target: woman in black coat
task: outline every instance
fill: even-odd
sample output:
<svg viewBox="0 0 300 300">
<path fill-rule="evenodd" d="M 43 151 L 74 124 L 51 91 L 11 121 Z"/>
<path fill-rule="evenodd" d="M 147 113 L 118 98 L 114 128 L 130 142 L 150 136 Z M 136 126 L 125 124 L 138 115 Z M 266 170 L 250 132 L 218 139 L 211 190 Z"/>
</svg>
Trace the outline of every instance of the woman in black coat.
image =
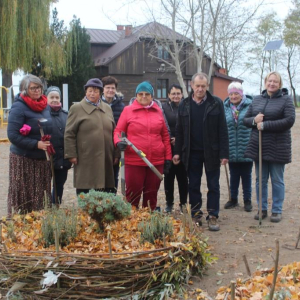
<svg viewBox="0 0 300 300">
<path fill-rule="evenodd" d="M 61 92 L 59 88 L 55 86 L 52 86 L 47 89 L 46 93 L 48 104 L 52 110 L 50 112 L 53 126 L 52 131 L 51 141 L 53 145 L 55 152 L 53 159 L 54 167 L 54 172 L 55 180 L 52 182 L 54 183 L 55 181 L 57 198 L 59 204 L 61 204 L 62 200 L 64 185 L 67 179 L 68 171 L 71 167 L 71 164 L 68 159 L 64 159 L 64 135 L 68 112 L 62 109 L 61 100 Z M 52 202 L 55 203 L 55 198 L 54 187 L 53 185 L 52 194 Z"/>
<path fill-rule="evenodd" d="M 47 105 L 47 98 L 42 93 L 43 89 L 43 85 L 40 79 L 33 75 L 29 74 L 24 76 L 20 84 L 20 92 L 16 97 L 9 114 L 7 131 L 8 137 L 11 143 L 9 161 L 9 181 L 8 204 L 8 216 L 11 216 L 13 210 L 16 212 L 26 213 L 35 210 L 39 210 L 44 208 L 44 191 L 46 191 L 47 196 L 50 197 L 51 187 L 51 173 L 50 162 L 47 161 L 45 152 L 50 145 L 50 141 L 41 137 L 40 125 L 42 126 L 45 135 L 51 135 L 52 131 L 52 127 L 49 107 Z M 41 119 L 46 119 L 48 122 L 40 123 Z"/>
<path fill-rule="evenodd" d="M 259 165 L 258 161 L 259 149 L 259 131 L 262 131 L 262 218 L 267 218 L 268 202 L 268 178 L 271 177 L 272 187 L 272 209 L 271 222 L 280 222 L 282 217 L 282 208 L 285 195 L 284 173 L 285 165 L 291 162 L 291 128 L 295 121 L 295 110 L 292 99 L 288 94 L 286 89 L 282 89 L 282 80 L 279 72 L 271 72 L 265 78 L 265 89 L 262 94 L 255 97 L 246 114 L 244 120 L 245 125 L 252 128 L 251 138 L 245 153 L 245 157 L 251 158 L 255 161 L 256 177 L 256 183 L 257 203 L 259 192 Z M 260 219 L 258 214 L 254 216 L 256 220 Z"/>
</svg>

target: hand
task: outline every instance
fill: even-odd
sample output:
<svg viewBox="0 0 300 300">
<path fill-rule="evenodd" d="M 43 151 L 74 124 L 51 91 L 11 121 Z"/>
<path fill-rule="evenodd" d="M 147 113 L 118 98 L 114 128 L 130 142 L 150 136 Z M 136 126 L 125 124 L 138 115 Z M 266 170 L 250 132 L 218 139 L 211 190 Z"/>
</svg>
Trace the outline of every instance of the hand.
<svg viewBox="0 0 300 300">
<path fill-rule="evenodd" d="M 173 163 L 174 165 L 178 165 L 180 162 L 180 156 L 178 155 L 174 155 L 173 158 Z"/>
<path fill-rule="evenodd" d="M 228 159 L 221 159 L 220 162 L 221 160 L 221 165 L 226 165 L 228 163 Z"/>
<path fill-rule="evenodd" d="M 175 146 L 175 138 L 173 138 L 175 137 L 171 138 L 170 142 L 172 146 Z"/>
<path fill-rule="evenodd" d="M 117 143 L 117 147 L 118 147 L 120 151 L 125 151 L 127 147 L 128 143 L 127 145 L 127 142 L 123 141 L 121 141 Z"/>
<path fill-rule="evenodd" d="M 69 162 L 73 164 L 73 165 L 77 165 L 77 158 L 69 158 Z"/>
<path fill-rule="evenodd" d="M 263 120 L 264 114 L 259 113 L 254 119 L 255 123 L 257 124 L 261 122 L 263 122 Z"/>
<path fill-rule="evenodd" d="M 113 166 L 114 165 L 118 165 L 119 163 L 119 158 L 114 158 Z"/>
<path fill-rule="evenodd" d="M 172 165 L 172 161 L 170 160 L 166 160 L 164 164 L 164 168 L 163 172 L 165 175 L 169 174 L 169 171 Z"/>
<path fill-rule="evenodd" d="M 257 122 L 257 129 L 261 131 L 262 129 L 263 131 L 263 122 L 259 122 L 258 124 Z"/>
<path fill-rule="evenodd" d="M 47 147 L 50 146 L 50 141 L 39 141 L 38 144 L 38 149 L 42 150 L 47 151 Z"/>
</svg>

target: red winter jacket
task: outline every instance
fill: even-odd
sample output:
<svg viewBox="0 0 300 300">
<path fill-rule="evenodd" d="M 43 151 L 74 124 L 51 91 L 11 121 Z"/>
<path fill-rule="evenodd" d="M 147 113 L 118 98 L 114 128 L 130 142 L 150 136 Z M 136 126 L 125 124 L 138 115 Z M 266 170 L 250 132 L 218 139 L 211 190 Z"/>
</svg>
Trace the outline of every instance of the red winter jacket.
<svg viewBox="0 0 300 300">
<path fill-rule="evenodd" d="M 141 105 L 135 100 L 131 105 L 124 108 L 114 132 L 114 140 L 115 146 L 120 140 L 117 136 L 121 136 L 121 132 L 125 132 L 127 137 L 137 148 L 145 153 L 148 160 L 154 165 L 163 165 L 165 160 L 171 160 L 172 158 L 170 139 L 163 115 L 162 111 L 156 103 L 153 103 L 152 107 L 146 108 Z M 125 164 L 129 165 L 146 166 L 146 165 L 138 155 L 133 151 L 131 147 L 127 147 L 125 154 Z"/>
</svg>

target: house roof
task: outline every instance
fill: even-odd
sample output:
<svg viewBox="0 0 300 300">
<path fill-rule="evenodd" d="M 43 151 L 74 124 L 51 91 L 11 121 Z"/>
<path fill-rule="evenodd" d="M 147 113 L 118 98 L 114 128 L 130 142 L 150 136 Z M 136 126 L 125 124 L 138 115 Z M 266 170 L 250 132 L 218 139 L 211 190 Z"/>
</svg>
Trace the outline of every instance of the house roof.
<svg viewBox="0 0 300 300">
<path fill-rule="evenodd" d="M 230 81 L 239 81 L 237 82 L 243 83 L 243 80 L 242 80 L 238 78 L 232 77 L 225 74 L 221 73 L 217 71 L 214 74 L 215 77 L 219 77 Z"/>
<path fill-rule="evenodd" d="M 124 30 L 120 30 L 116 31 L 112 30 L 92 29 L 87 29 L 87 32 L 91 37 L 90 43 L 96 43 L 101 44 L 108 43 L 107 40 L 115 41 L 111 47 L 101 54 L 94 59 L 95 66 L 106 65 L 136 42 L 141 39 L 152 38 L 163 38 L 167 39 L 175 34 L 176 40 L 183 40 L 190 41 L 186 37 L 174 31 L 166 26 L 156 22 L 152 22 L 142 25 L 132 28 L 132 32 L 130 36 L 125 36 Z M 110 33 L 113 36 L 109 37 Z"/>
<path fill-rule="evenodd" d="M 113 30 L 92 29 L 91 29 L 87 28 L 86 30 L 90 37 L 90 43 L 99 44 L 113 44 L 117 43 L 120 39 L 124 37 L 125 35 L 124 31 L 120 30 L 119 31 Z"/>
</svg>

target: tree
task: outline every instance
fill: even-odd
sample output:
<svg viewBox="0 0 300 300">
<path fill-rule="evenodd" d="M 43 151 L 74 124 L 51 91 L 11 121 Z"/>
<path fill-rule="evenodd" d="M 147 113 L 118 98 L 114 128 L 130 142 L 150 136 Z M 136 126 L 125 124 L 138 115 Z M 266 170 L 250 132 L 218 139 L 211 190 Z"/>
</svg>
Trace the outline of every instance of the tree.
<svg viewBox="0 0 300 300">
<path fill-rule="evenodd" d="M 300 22 L 300 0 L 293 0 L 294 7 L 287 16 L 284 21 L 284 28 L 283 35 L 285 44 L 287 48 L 287 54 L 286 52 L 287 62 L 286 67 L 288 75 L 288 78 L 290 85 L 295 106 L 297 106 L 296 91 L 295 83 L 296 77 L 298 73 L 299 59 L 300 37 L 299 38 Z"/>
<path fill-rule="evenodd" d="M 90 38 L 85 29 L 81 25 L 80 19 L 77 19 L 75 15 L 70 24 L 70 28 L 66 39 L 72 43 L 67 42 L 67 45 L 73 49 L 69 50 L 72 55 L 70 65 L 70 71 L 69 75 L 65 76 L 54 76 L 48 77 L 48 86 L 53 85 L 57 86 L 61 88 L 63 84 L 68 84 L 69 90 L 69 106 L 73 102 L 77 102 L 81 100 L 84 95 L 84 91 L 83 87 L 87 80 L 95 76 L 95 70 L 93 61 L 91 56 L 90 49 L 90 44 L 89 42 Z M 52 28 L 57 28 L 56 24 L 52 24 Z M 58 22 L 58 19 L 55 21 Z"/>
<path fill-rule="evenodd" d="M 9 87 L 11 84 L 11 75 L 14 70 L 21 69 L 26 72 L 32 70 L 32 63 L 35 58 L 41 58 L 42 61 L 46 62 L 48 66 L 45 70 L 45 74 L 64 74 L 68 73 L 68 56 L 61 44 L 57 42 L 50 30 L 49 23 L 49 18 L 50 4 L 56 2 L 55 0 L 24 0 L 20 1 L 0 0 L 0 67 L 5 78 L 10 79 L 10 82 L 4 83 Z"/>
<path fill-rule="evenodd" d="M 272 12 L 262 18 L 258 24 L 255 29 L 250 35 L 249 42 L 253 45 L 247 50 L 248 56 L 248 61 L 245 66 L 253 72 L 251 73 L 258 73 L 260 80 L 260 93 L 263 88 L 263 78 L 266 72 L 272 71 L 271 57 L 270 53 L 263 51 L 263 47 L 265 46 L 267 42 L 278 39 L 280 39 L 282 32 L 282 27 L 281 23 L 277 18 L 276 13 Z M 275 55 L 275 53 L 272 54 Z"/>
</svg>

